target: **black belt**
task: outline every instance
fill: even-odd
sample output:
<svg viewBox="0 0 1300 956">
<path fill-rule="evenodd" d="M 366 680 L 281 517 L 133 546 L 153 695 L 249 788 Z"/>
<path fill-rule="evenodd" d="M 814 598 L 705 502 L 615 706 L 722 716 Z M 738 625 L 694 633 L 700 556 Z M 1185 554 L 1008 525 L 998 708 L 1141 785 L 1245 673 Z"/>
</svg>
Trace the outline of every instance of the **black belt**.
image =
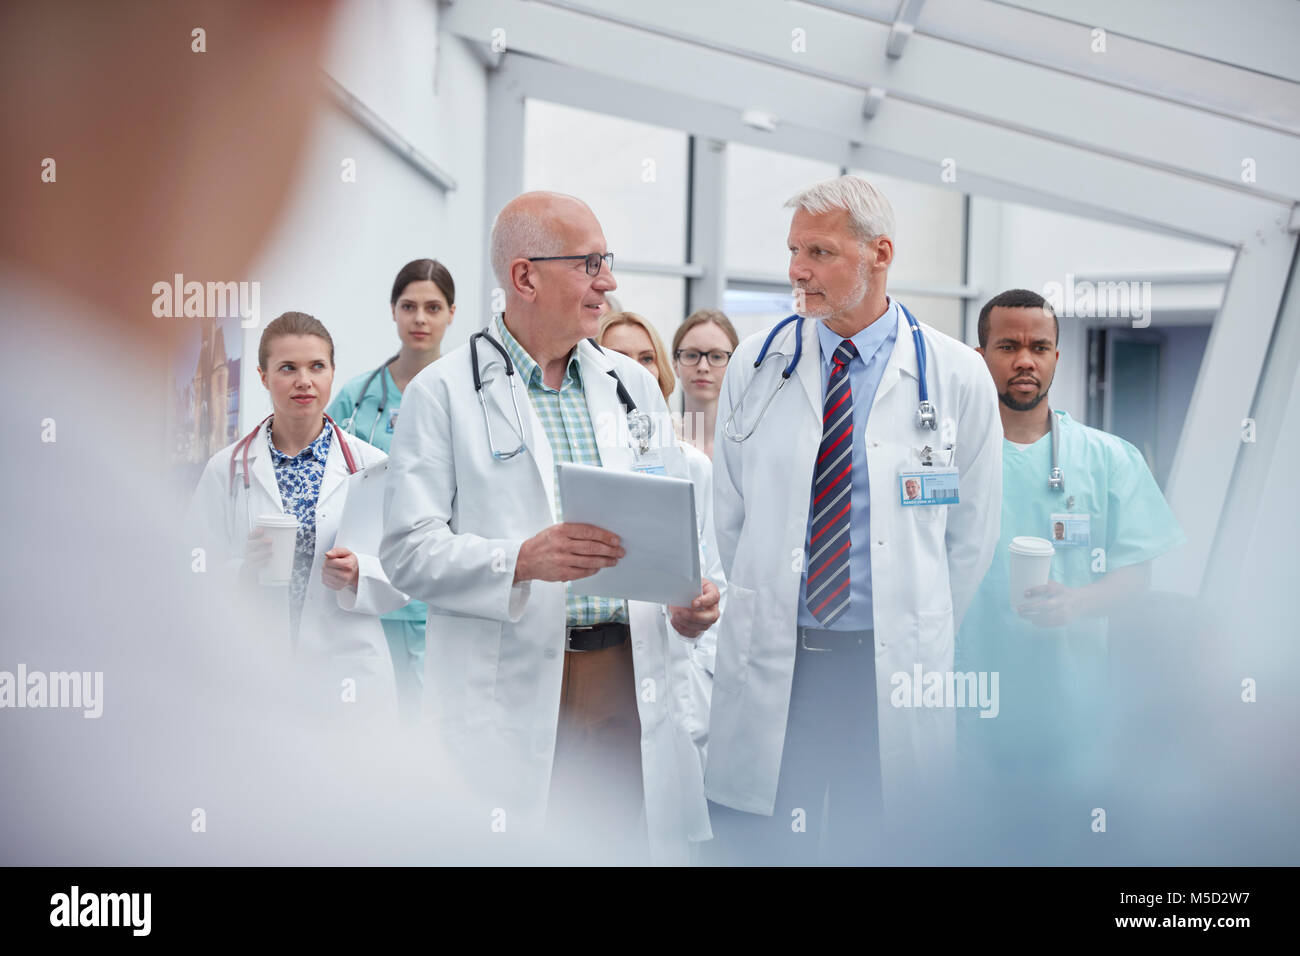
<svg viewBox="0 0 1300 956">
<path fill-rule="evenodd" d="M 837 651 L 860 650 L 866 648 L 874 650 L 874 634 L 872 630 L 844 631 L 827 630 L 810 627 L 801 626 L 797 628 L 800 649 L 808 651 Z"/>
<path fill-rule="evenodd" d="M 609 622 L 590 626 L 571 626 L 566 629 L 566 651 L 593 651 L 622 645 L 629 637 L 629 627 L 626 623 Z"/>
</svg>

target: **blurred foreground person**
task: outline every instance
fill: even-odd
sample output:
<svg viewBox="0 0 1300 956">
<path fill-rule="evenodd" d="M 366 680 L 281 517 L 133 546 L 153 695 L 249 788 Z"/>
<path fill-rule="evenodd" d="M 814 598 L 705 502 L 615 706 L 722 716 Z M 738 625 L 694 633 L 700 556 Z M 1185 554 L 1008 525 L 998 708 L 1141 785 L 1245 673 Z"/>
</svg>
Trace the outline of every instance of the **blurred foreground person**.
<svg viewBox="0 0 1300 956">
<path fill-rule="evenodd" d="M 14 400 L 0 427 L 4 447 L 24 460 L 0 478 L 6 508 L 5 625 L 0 635 L 0 671 L 76 675 L 54 699 L 28 680 L 22 705 L 0 709 L 0 863 L 30 865 L 422 863 L 486 858 L 466 844 L 477 836 L 438 795 L 455 784 L 431 753 L 419 763 L 393 739 L 327 730 L 292 708 L 270 644 L 283 640 L 283 627 L 249 628 L 228 594 L 208 586 L 181 534 L 166 469 L 166 370 L 179 343 L 194 340 L 193 318 L 151 316 L 151 288 L 179 272 L 196 281 L 241 281 L 282 211 L 317 104 L 320 62 L 335 5 L 315 0 L 80 3 L 54 0 L 0 4 L 0 308 L 5 338 L 0 370 Z M 191 50 L 196 25 L 207 30 L 207 53 Z"/>
</svg>

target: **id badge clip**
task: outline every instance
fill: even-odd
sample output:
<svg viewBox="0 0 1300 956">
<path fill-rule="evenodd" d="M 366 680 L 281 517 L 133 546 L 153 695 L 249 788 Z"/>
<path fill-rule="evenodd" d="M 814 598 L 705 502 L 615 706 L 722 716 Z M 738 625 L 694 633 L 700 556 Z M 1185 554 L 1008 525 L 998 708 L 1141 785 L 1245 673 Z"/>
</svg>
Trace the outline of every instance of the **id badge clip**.
<svg viewBox="0 0 1300 956">
<path fill-rule="evenodd" d="M 909 507 L 959 504 L 959 470 L 951 464 L 955 453 L 954 443 L 948 443 L 945 449 L 948 453 L 948 465 L 935 465 L 935 450 L 928 444 L 917 451 L 920 466 L 912 470 L 903 470 L 899 476 L 900 504 Z"/>
<path fill-rule="evenodd" d="M 633 470 L 639 473 L 666 476 L 667 472 L 662 455 L 658 448 L 652 447 L 634 452 Z"/>
</svg>

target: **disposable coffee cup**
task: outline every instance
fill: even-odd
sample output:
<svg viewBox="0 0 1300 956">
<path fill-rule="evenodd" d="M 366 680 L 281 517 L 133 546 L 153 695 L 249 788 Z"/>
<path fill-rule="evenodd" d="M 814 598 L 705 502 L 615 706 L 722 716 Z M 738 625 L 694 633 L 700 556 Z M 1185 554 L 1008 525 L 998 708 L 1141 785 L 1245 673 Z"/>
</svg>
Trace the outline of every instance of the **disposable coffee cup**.
<svg viewBox="0 0 1300 956">
<path fill-rule="evenodd" d="M 299 521 L 293 515 L 273 513 L 260 515 L 257 520 L 257 527 L 263 529 L 263 534 L 271 541 L 272 551 L 270 560 L 262 569 L 259 576 L 259 582 L 264 585 L 283 585 L 289 583 L 292 574 Z"/>
<path fill-rule="evenodd" d="M 1029 588 L 1046 584 L 1049 579 L 1052 560 L 1055 550 L 1051 542 L 1044 538 L 1029 536 L 1016 536 L 1009 543 L 1009 573 L 1010 587 L 1009 592 L 1010 606 L 1014 610 L 1026 602 L 1025 591 Z"/>
</svg>

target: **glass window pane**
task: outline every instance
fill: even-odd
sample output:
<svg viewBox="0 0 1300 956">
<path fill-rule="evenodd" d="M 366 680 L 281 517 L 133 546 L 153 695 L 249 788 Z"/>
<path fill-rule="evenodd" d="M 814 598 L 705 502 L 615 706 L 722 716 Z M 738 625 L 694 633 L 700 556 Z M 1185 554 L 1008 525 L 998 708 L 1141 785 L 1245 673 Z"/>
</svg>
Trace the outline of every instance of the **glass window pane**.
<svg viewBox="0 0 1300 956">
<path fill-rule="evenodd" d="M 731 321 L 742 341 L 751 334 L 769 328 L 776 322 L 792 313 L 792 297 L 787 291 L 762 292 L 743 290 L 727 289 L 724 296 L 723 310 Z"/>
<path fill-rule="evenodd" d="M 888 275 L 891 281 L 941 283 L 947 285 L 960 285 L 963 277 L 964 235 L 964 196 L 961 192 L 862 170 L 850 170 L 850 174 L 864 177 L 887 197 L 894 211 L 897 234 L 894 238 L 895 258 Z"/>
<path fill-rule="evenodd" d="M 612 293 L 622 310 L 640 314 L 651 323 L 663 338 L 666 348 L 670 347 L 672 335 L 685 317 L 685 279 L 678 277 L 630 273 L 615 271 L 618 288 Z"/>
<path fill-rule="evenodd" d="M 524 190 L 553 190 L 574 195 L 590 205 L 600 222 L 610 250 L 616 254 L 616 261 L 684 264 L 686 253 L 687 133 L 528 98 L 525 107 Z"/>
<path fill-rule="evenodd" d="M 962 327 L 963 305 L 961 299 L 949 297 L 935 297 L 900 293 L 896 297 L 913 315 L 918 321 L 926 324 L 958 340 L 963 340 Z"/>
<path fill-rule="evenodd" d="M 783 207 L 784 201 L 801 189 L 839 174 L 839 168 L 832 164 L 736 143 L 728 143 L 726 156 L 725 265 L 727 273 L 763 274 L 778 280 L 787 275 L 789 257 L 786 243 L 792 211 Z"/>
</svg>

